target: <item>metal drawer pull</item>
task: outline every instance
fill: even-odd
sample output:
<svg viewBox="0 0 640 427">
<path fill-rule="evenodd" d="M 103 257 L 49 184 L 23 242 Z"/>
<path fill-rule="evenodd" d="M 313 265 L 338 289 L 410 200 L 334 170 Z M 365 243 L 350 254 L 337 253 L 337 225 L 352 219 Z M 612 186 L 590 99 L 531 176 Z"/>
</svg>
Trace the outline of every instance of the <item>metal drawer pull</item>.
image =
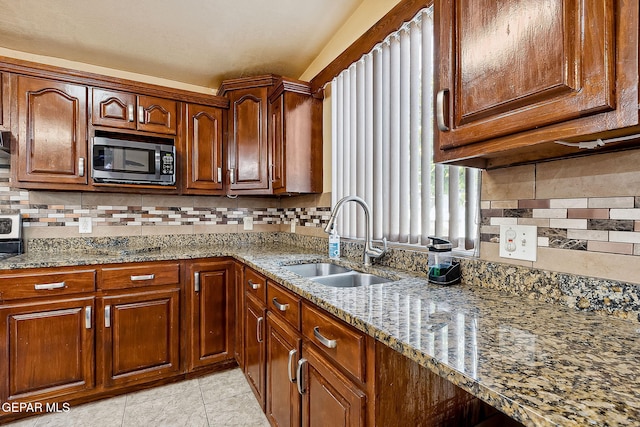
<svg viewBox="0 0 640 427">
<path fill-rule="evenodd" d="M 285 303 L 286 304 L 282 304 L 278 302 L 276 297 L 274 297 L 272 301 L 274 305 L 277 309 L 281 311 L 285 311 L 289 308 L 289 304 Z"/>
<path fill-rule="evenodd" d="M 199 272 L 195 272 L 194 275 L 194 290 L 195 292 L 199 292 L 200 290 L 200 274 Z"/>
<path fill-rule="evenodd" d="M 259 317 L 257 320 L 257 341 L 258 343 L 262 343 L 263 342 L 262 333 L 262 329 L 263 317 Z"/>
<path fill-rule="evenodd" d="M 91 329 L 92 325 L 92 307 L 90 306 L 86 306 L 85 309 L 85 328 L 87 329 Z"/>
<path fill-rule="evenodd" d="M 256 290 L 260 288 L 260 284 L 259 283 L 255 283 L 251 280 L 248 280 L 248 285 L 254 290 Z"/>
<path fill-rule="evenodd" d="M 297 354 L 297 350 L 296 349 L 292 349 L 289 353 L 288 360 L 288 373 L 289 381 L 292 383 L 296 383 L 297 379 L 297 378 L 292 375 L 297 375 L 294 373 L 292 374 L 293 363 L 293 356 Z"/>
<path fill-rule="evenodd" d="M 298 361 L 297 375 L 297 379 L 296 382 L 299 394 L 303 395 L 305 392 L 305 387 L 303 383 L 303 368 L 307 361 L 307 360 L 303 358 Z"/>
<path fill-rule="evenodd" d="M 34 286 L 35 290 L 49 290 L 62 289 L 66 287 L 66 283 L 64 281 L 60 282 L 43 284 L 35 284 Z"/>
<path fill-rule="evenodd" d="M 111 314 L 111 307 L 112 306 L 109 305 L 105 306 L 104 317 L 104 322 L 105 328 L 107 328 L 111 327 L 111 318 L 110 320 Z"/>
<path fill-rule="evenodd" d="M 317 326 L 313 328 L 315 338 L 322 344 L 326 347 L 329 348 L 336 348 L 337 344 L 337 340 L 331 340 L 324 337 L 319 331 L 319 327 Z"/>
<path fill-rule="evenodd" d="M 445 116 L 445 107 L 444 109 L 445 97 L 449 94 L 449 89 L 442 89 L 437 93 L 436 102 L 436 109 L 437 125 L 439 130 L 445 132 L 450 130 L 446 123 Z"/>
<path fill-rule="evenodd" d="M 155 278 L 155 274 L 147 274 L 149 275 L 144 275 L 130 276 L 130 280 L 133 281 L 141 281 L 152 280 Z"/>
</svg>

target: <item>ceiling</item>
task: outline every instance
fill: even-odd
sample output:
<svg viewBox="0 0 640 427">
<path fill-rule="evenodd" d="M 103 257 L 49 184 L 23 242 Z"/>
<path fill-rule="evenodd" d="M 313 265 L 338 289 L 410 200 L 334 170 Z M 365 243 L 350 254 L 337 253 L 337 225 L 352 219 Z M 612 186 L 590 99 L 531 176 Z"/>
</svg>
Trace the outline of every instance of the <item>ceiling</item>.
<svg viewBox="0 0 640 427">
<path fill-rule="evenodd" d="M 360 4 L 361 0 L 60 0 L 0 0 L 0 47 L 147 75 L 210 88 L 217 88 L 223 79 L 271 73 L 297 78 L 303 73 L 335 33 Z"/>
</svg>

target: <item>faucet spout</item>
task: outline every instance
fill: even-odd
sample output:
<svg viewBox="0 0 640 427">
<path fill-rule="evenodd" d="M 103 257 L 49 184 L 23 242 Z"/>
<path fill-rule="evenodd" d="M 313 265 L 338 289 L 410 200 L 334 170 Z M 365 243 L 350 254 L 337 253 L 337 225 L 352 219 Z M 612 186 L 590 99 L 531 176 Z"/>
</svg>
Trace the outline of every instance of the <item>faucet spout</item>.
<svg viewBox="0 0 640 427">
<path fill-rule="evenodd" d="M 335 206 L 327 224 L 324 230 L 327 233 L 331 233 L 335 226 L 336 219 L 344 204 L 348 202 L 354 202 L 358 204 L 363 208 L 365 215 L 365 245 L 363 253 L 363 264 L 366 266 L 370 266 L 373 259 L 381 258 L 387 251 L 386 237 L 383 241 L 383 248 L 374 247 L 371 238 L 372 232 L 371 215 L 371 211 L 368 205 L 362 198 L 355 196 L 346 196 L 338 201 Z"/>
</svg>

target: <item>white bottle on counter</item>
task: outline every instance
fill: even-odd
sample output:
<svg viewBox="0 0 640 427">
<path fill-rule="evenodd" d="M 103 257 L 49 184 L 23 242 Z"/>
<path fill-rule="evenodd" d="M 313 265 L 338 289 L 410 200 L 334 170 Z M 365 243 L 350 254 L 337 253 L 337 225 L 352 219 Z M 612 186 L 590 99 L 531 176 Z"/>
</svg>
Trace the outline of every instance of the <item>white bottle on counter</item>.
<svg viewBox="0 0 640 427">
<path fill-rule="evenodd" d="M 340 237 L 334 229 L 329 236 L 329 257 L 333 259 L 337 259 L 340 258 Z"/>
</svg>

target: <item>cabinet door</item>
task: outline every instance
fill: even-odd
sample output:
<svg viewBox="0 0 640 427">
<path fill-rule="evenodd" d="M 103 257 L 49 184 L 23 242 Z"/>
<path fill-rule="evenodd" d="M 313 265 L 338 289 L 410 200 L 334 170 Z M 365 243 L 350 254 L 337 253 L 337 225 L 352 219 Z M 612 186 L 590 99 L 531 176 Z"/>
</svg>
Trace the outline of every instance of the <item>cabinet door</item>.
<svg viewBox="0 0 640 427">
<path fill-rule="evenodd" d="M 505 1 L 483 0 L 460 1 L 447 0 L 435 3 L 436 58 L 440 58 L 436 70 L 437 112 L 439 148 L 447 149 L 615 109 L 615 25 L 613 1 L 547 0 L 543 5 L 527 0 L 509 0 Z"/>
<path fill-rule="evenodd" d="M 103 381 L 106 387 L 121 386 L 140 383 L 165 377 L 179 372 L 179 289 L 142 291 L 103 297 L 98 300 L 99 306 L 100 332 L 98 347 L 100 352 Z"/>
<path fill-rule="evenodd" d="M 86 162 L 87 150 L 87 87 L 62 82 L 19 76 L 17 82 L 18 128 L 18 180 L 51 184 L 87 184 Z"/>
<path fill-rule="evenodd" d="M 127 129 L 136 129 L 136 116 L 135 112 L 136 104 L 136 98 L 134 94 L 94 88 L 92 91 L 92 124 Z"/>
<path fill-rule="evenodd" d="M 269 177 L 269 154 L 267 136 L 267 87 L 257 88 L 233 91 L 229 95 L 231 110 L 230 109 L 229 126 L 229 190 L 263 190 L 263 194 L 268 194 L 270 188 Z"/>
<path fill-rule="evenodd" d="M 272 153 L 271 178 L 273 191 L 276 192 L 281 189 L 286 188 L 285 177 L 285 144 L 283 108 L 284 94 L 278 97 L 269 104 L 269 117 L 270 115 L 269 132 L 270 142 Z"/>
<path fill-rule="evenodd" d="M 138 105 L 138 130 L 166 134 L 175 135 L 177 130 L 177 116 L 178 106 L 176 101 L 147 96 L 140 95 L 137 97 Z"/>
<path fill-rule="evenodd" d="M 290 326 L 276 317 L 272 312 L 267 313 L 266 376 L 267 387 L 266 392 L 266 414 L 272 426 L 300 426 L 300 412 L 301 398 L 296 385 L 296 368 L 300 356 L 302 340 L 299 333 Z"/>
<path fill-rule="evenodd" d="M 245 297 L 245 348 L 244 354 L 245 368 L 244 372 L 253 391 L 262 408 L 265 409 L 265 322 L 266 310 L 263 304 L 250 295 L 248 293 Z"/>
<path fill-rule="evenodd" d="M 0 388 L 0 401 L 4 402 L 17 400 L 34 401 L 67 397 L 92 389 L 94 385 L 94 337 L 92 312 L 94 307 L 94 298 L 86 297 L 38 303 L 22 303 L 3 306 L 0 310 L 0 369 L 2 381 Z"/>
<path fill-rule="evenodd" d="M 302 426 L 318 427 L 365 426 L 366 402 L 366 394 L 356 386 L 343 375 L 318 353 L 313 346 L 305 344 L 303 348 L 304 359 L 301 360 L 303 368 L 302 389 L 304 393 L 302 399 Z"/>
<path fill-rule="evenodd" d="M 10 127 L 9 120 L 10 115 L 9 100 L 9 75 L 4 73 L 0 73 L 0 130 L 8 131 Z"/>
<path fill-rule="evenodd" d="M 188 349 L 190 355 L 189 362 L 189 370 L 227 360 L 233 357 L 232 352 L 234 332 L 234 290 L 233 263 L 229 261 L 221 261 L 217 262 L 195 262 L 190 264 L 187 269 L 191 282 L 187 289 L 189 305 L 189 317 L 191 324 L 189 332 L 191 338 Z"/>
<path fill-rule="evenodd" d="M 223 147 L 222 143 L 223 109 L 193 104 L 186 104 L 185 123 L 186 147 L 186 168 L 185 185 L 188 193 L 195 193 L 187 190 L 204 190 L 208 194 L 219 194 L 223 189 Z"/>
</svg>

